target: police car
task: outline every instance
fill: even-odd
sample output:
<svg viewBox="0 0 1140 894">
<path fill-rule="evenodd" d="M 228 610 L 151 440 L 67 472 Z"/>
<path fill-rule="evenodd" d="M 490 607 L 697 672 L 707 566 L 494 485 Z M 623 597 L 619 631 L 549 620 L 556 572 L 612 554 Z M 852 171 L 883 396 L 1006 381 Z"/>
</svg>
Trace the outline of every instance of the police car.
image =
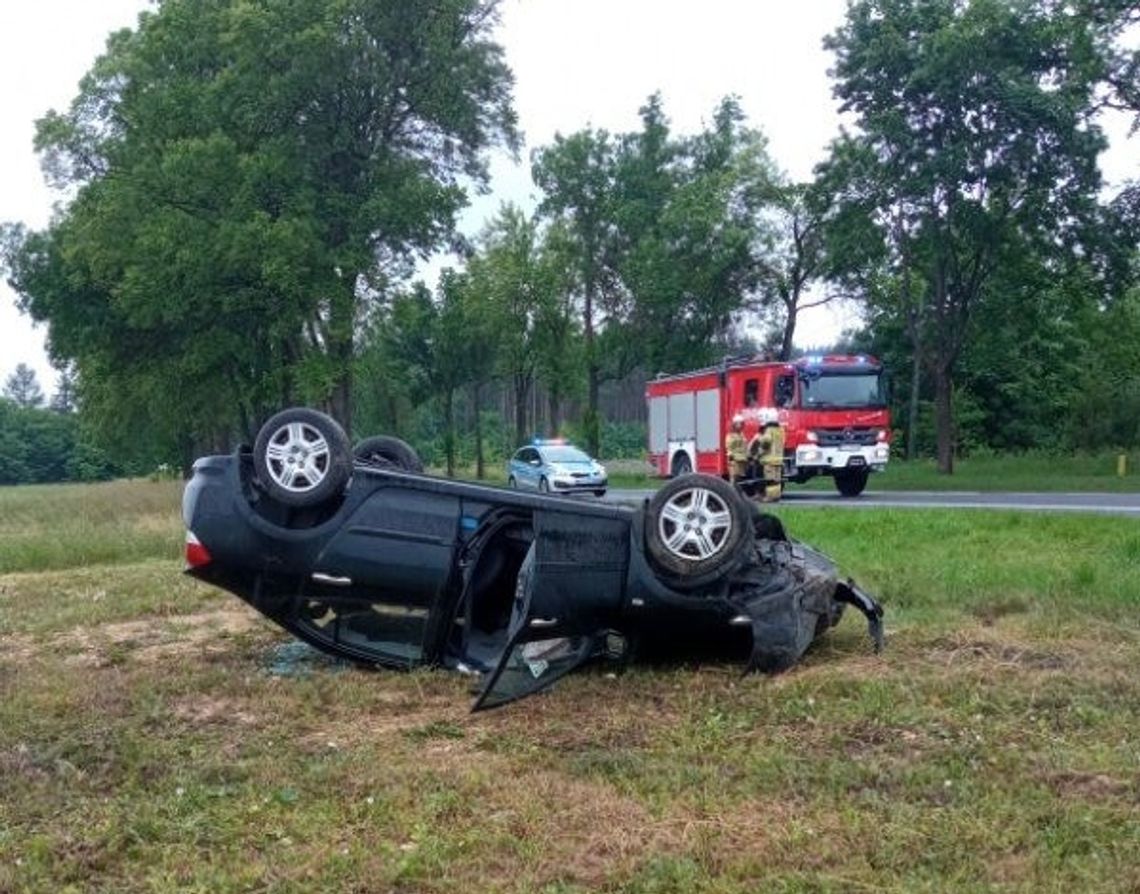
<svg viewBox="0 0 1140 894">
<path fill-rule="evenodd" d="M 536 439 L 532 443 L 519 449 L 508 462 L 508 486 L 517 489 L 530 489 L 545 493 L 592 493 L 599 497 L 605 496 L 608 481 L 606 469 L 582 450 L 562 439 Z"/>
</svg>

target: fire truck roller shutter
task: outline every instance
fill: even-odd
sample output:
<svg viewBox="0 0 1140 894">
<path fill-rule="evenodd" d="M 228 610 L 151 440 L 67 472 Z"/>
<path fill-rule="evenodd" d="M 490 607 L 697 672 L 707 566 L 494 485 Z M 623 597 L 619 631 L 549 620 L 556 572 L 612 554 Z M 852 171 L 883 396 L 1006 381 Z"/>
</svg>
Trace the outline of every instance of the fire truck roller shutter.
<svg viewBox="0 0 1140 894">
<path fill-rule="evenodd" d="M 692 391 L 687 393 L 675 394 L 668 396 L 669 436 L 669 441 L 694 440 L 696 433 L 695 408 L 695 395 Z"/>
<path fill-rule="evenodd" d="M 698 452 L 715 451 L 720 450 L 720 392 L 716 389 L 709 389 L 696 393 L 696 448 Z"/>
<path fill-rule="evenodd" d="M 649 449 L 652 454 L 663 454 L 667 450 L 668 442 L 668 398 L 664 396 L 650 398 L 649 405 Z"/>
</svg>

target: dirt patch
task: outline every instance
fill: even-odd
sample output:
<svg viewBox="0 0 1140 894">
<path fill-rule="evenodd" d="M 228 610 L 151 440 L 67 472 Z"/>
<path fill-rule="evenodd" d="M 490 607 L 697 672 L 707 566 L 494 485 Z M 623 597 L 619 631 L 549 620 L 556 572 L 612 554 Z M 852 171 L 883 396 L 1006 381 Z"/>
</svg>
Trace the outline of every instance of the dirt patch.
<svg viewBox="0 0 1140 894">
<path fill-rule="evenodd" d="M 239 605 L 230 605 L 224 608 L 191 615 L 151 617 L 139 620 L 104 624 L 88 629 L 76 629 L 53 637 L 45 648 L 63 655 L 65 663 L 74 666 L 103 666 L 116 663 L 126 657 L 144 664 L 151 664 L 165 659 L 188 656 L 199 652 L 225 650 L 225 639 L 256 629 L 261 623 L 254 612 Z"/>
<path fill-rule="evenodd" d="M 261 720 L 245 700 L 205 695 L 193 695 L 175 701 L 171 707 L 171 715 L 177 719 L 199 726 L 219 724 L 224 725 L 257 726 Z"/>
<path fill-rule="evenodd" d="M 34 657 L 37 652 L 37 646 L 33 638 L 22 634 L 11 634 L 6 636 L 0 636 L 0 662 L 22 663 Z"/>
<path fill-rule="evenodd" d="M 959 637 L 939 639 L 932 644 L 929 653 L 931 660 L 948 665 L 971 663 L 983 663 L 1017 669 L 1052 671 L 1069 669 L 1073 664 L 1073 657 L 1061 652 L 1048 652 L 1015 642 Z"/>
<path fill-rule="evenodd" d="M 1097 801 L 1112 798 L 1137 798 L 1139 793 L 1136 783 L 1104 774 L 1086 772 L 1068 771 L 1048 775 L 1045 780 L 1047 785 L 1060 797 Z"/>
</svg>

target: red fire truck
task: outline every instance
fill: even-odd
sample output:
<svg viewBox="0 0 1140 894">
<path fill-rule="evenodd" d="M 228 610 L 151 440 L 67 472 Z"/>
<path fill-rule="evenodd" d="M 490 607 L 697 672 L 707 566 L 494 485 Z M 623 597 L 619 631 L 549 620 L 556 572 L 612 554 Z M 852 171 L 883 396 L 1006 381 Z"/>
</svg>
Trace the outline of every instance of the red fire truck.
<svg viewBox="0 0 1140 894">
<path fill-rule="evenodd" d="M 725 476 L 728 468 L 723 445 L 735 414 L 744 417 L 744 436 L 749 439 L 759 430 L 761 418 L 773 409 L 785 431 L 785 480 L 803 482 L 818 475 L 832 475 L 838 491 L 845 496 L 856 496 L 864 490 L 870 471 L 883 471 L 889 459 L 890 421 L 883 367 L 877 359 L 864 355 L 816 355 L 789 362 L 773 362 L 757 357 L 727 359 L 719 365 L 687 373 L 659 376 L 647 384 L 649 460 L 661 476 L 676 476 L 694 471 Z"/>
</svg>

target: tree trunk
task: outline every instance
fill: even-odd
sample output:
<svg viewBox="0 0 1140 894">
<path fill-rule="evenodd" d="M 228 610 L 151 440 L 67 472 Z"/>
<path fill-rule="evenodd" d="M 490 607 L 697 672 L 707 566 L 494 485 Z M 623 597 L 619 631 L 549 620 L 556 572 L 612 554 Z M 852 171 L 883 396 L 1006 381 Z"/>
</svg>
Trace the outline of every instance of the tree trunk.
<svg viewBox="0 0 1140 894">
<path fill-rule="evenodd" d="M 589 275 L 585 284 L 584 317 L 584 335 L 588 377 L 587 408 L 584 419 L 585 432 L 588 452 L 595 457 L 599 456 L 600 439 L 599 424 L 599 384 L 600 372 L 595 353 L 595 337 L 593 313 L 595 284 L 593 275 Z"/>
<path fill-rule="evenodd" d="M 793 342 L 797 321 L 797 299 L 790 302 L 785 302 L 786 310 L 786 318 L 781 349 L 780 359 L 785 362 L 791 359 L 793 347 Z"/>
<path fill-rule="evenodd" d="M 917 431 L 922 364 L 921 355 L 917 345 L 915 344 L 912 363 L 910 389 L 908 404 L 906 458 L 911 461 L 917 456 Z"/>
<path fill-rule="evenodd" d="M 557 437 L 559 432 L 560 420 L 560 398 L 558 393 L 555 389 L 551 388 L 548 393 L 549 436 L 553 437 Z"/>
<path fill-rule="evenodd" d="M 522 373 L 514 373 L 514 382 L 515 424 L 515 438 L 516 444 L 524 444 L 527 440 L 527 405 L 529 394 L 529 377 Z"/>
<path fill-rule="evenodd" d="M 935 371 L 935 401 L 938 471 L 943 474 L 953 474 L 954 449 L 953 434 L 952 380 L 950 368 L 940 362 Z"/>
<path fill-rule="evenodd" d="M 454 392 L 453 388 L 447 388 L 444 395 L 445 411 L 445 435 L 444 439 L 445 445 L 446 472 L 447 478 L 453 478 L 455 473 L 455 438 L 454 415 Z"/>
<path fill-rule="evenodd" d="M 481 415 L 481 400 L 482 384 L 477 382 L 473 384 L 472 396 L 474 407 L 474 426 L 476 461 L 476 477 L 482 480 L 485 476 L 485 467 L 482 432 Z"/>
<path fill-rule="evenodd" d="M 330 305 L 327 352 L 334 369 L 334 381 L 328 400 L 330 413 L 340 424 L 346 433 L 351 437 L 352 431 L 352 373 L 355 297 L 352 287 L 348 286 L 339 292 L 334 292 Z"/>
</svg>

